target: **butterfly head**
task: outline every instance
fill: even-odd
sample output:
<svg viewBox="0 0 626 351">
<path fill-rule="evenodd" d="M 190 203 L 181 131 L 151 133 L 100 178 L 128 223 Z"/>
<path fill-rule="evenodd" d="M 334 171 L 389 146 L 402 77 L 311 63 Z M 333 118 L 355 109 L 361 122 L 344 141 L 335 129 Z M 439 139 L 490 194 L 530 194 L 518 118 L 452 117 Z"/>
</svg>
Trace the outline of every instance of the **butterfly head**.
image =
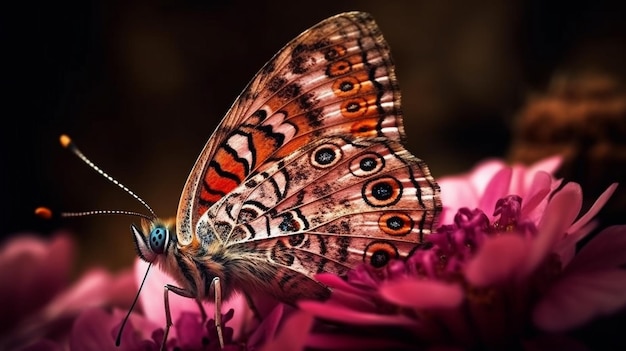
<svg viewBox="0 0 626 351">
<path fill-rule="evenodd" d="M 173 249 L 176 239 L 174 227 L 171 221 L 143 221 L 141 229 L 131 223 L 131 230 L 137 252 L 140 258 L 148 262 L 152 263 L 161 255 L 166 255 Z"/>
</svg>

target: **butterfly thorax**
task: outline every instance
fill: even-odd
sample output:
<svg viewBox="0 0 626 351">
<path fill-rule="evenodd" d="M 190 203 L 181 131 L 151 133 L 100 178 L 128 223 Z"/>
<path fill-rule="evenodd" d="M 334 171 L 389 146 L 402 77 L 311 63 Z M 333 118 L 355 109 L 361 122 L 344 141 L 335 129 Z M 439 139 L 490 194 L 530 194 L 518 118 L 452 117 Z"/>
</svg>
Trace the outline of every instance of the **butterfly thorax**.
<svg viewBox="0 0 626 351">
<path fill-rule="evenodd" d="M 213 278 L 227 279 L 226 274 L 225 263 L 229 260 L 220 241 L 208 239 L 206 235 L 201 238 L 195 235 L 191 236 L 192 240 L 188 243 L 181 243 L 181 237 L 189 237 L 176 232 L 173 219 L 165 221 L 156 219 L 152 221 L 143 221 L 141 231 L 133 225 L 132 229 L 138 254 L 143 260 L 155 264 L 174 279 L 179 287 L 202 299 L 208 298 L 211 293 L 210 288 Z M 228 297 L 231 291 L 225 289 L 224 298 Z"/>
<path fill-rule="evenodd" d="M 191 292 L 200 299 L 209 299 L 212 293 L 210 288 L 213 278 L 218 277 L 224 281 L 228 281 L 228 277 L 226 277 L 225 264 L 226 258 L 223 249 L 219 243 L 215 242 L 206 245 L 202 245 L 197 241 L 193 241 L 191 244 L 182 246 L 180 245 L 173 245 L 168 253 L 161 258 L 160 263 L 161 269 L 166 272 L 175 279 L 181 288 Z M 231 293 L 227 289 L 224 293 L 224 299 Z"/>
</svg>

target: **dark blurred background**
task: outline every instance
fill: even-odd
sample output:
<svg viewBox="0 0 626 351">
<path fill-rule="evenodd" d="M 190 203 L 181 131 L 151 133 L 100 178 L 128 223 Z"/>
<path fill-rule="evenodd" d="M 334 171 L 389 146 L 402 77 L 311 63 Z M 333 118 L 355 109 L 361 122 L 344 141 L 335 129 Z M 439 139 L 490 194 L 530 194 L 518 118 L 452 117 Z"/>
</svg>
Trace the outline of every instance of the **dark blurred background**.
<svg viewBox="0 0 626 351">
<path fill-rule="evenodd" d="M 467 171 L 478 161 L 488 157 L 507 157 L 511 146 L 516 116 L 533 95 L 547 91 L 557 75 L 591 71 L 605 73 L 623 83 L 625 57 L 626 15 L 620 1 L 442 1 L 214 1 L 120 0 L 116 1 L 41 1 L 5 4 L 2 23 L 4 70 L 1 191 L 3 206 L 1 236 L 30 232 L 49 235 L 60 229 L 69 229 L 79 242 L 81 264 L 118 268 L 131 263 L 134 255 L 129 223 L 138 220 L 121 217 L 98 217 L 44 221 L 33 216 L 33 208 L 44 205 L 58 211 L 77 211 L 97 209 L 126 209 L 146 212 L 135 200 L 99 176 L 58 145 L 59 134 L 68 133 L 83 150 L 97 164 L 146 200 L 160 216 L 175 216 L 180 192 L 190 169 L 208 137 L 241 90 L 263 64 L 287 42 L 322 19 L 350 9 L 372 12 L 392 49 L 402 93 L 409 150 L 428 162 L 435 177 Z"/>
</svg>

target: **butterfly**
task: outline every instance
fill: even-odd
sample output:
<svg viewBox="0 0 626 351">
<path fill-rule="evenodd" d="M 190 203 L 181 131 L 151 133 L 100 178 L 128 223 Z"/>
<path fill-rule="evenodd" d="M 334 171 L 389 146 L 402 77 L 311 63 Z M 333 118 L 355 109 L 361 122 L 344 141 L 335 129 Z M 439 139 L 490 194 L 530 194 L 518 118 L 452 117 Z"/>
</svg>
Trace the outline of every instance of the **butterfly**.
<svg viewBox="0 0 626 351">
<path fill-rule="evenodd" d="M 177 285 L 168 285 L 169 291 L 198 300 L 210 300 L 215 294 L 227 299 L 236 290 L 252 296 L 258 293 L 267 294 L 285 303 L 294 304 L 301 299 L 327 299 L 332 292 L 314 278 L 321 271 L 344 275 L 352 268 L 364 263 L 380 269 L 395 259 L 406 259 L 433 230 L 442 207 L 438 187 L 426 164 L 406 150 L 399 89 L 389 48 L 372 16 L 362 12 L 348 12 L 331 17 L 308 29 L 285 46 L 260 70 L 233 104 L 202 150 L 183 188 L 174 225 L 156 218 L 144 222 L 142 228 L 132 225 L 135 246 L 141 258 L 160 267 L 175 279 Z"/>
</svg>

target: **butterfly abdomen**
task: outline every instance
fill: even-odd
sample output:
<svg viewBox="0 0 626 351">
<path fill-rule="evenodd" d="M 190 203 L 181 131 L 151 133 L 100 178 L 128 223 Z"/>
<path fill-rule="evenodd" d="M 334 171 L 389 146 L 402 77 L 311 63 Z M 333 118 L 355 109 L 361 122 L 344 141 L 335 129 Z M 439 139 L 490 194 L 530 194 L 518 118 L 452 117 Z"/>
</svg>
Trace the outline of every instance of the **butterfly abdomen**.
<svg viewBox="0 0 626 351">
<path fill-rule="evenodd" d="M 194 251 L 183 248 L 179 249 L 164 262 L 162 268 L 170 273 L 180 286 L 202 300 L 212 300 L 211 283 L 214 277 L 218 277 L 223 281 L 230 282 L 222 287 L 222 297 L 227 300 L 235 291 L 244 292 L 251 296 L 260 293 L 274 297 L 284 302 L 294 304 L 299 298 L 324 299 L 330 295 L 330 291 L 324 286 L 310 278 L 280 265 L 268 264 L 263 254 L 273 256 L 276 263 L 293 264 L 294 258 L 285 247 L 278 246 L 272 250 L 266 251 L 258 247 L 253 249 L 245 246 L 225 250 L 217 245 L 211 245 L 204 250 Z"/>
</svg>

